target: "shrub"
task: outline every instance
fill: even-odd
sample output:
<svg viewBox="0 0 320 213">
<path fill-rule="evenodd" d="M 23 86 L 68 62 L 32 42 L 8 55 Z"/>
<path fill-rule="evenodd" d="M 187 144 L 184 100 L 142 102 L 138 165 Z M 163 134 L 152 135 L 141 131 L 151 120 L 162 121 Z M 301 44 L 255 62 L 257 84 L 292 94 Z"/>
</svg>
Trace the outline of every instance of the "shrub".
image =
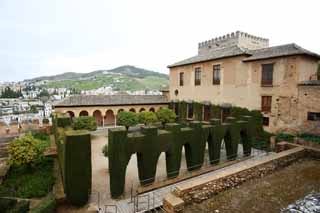
<svg viewBox="0 0 320 213">
<path fill-rule="evenodd" d="M 106 158 L 107 156 L 108 158 L 108 145 L 107 144 L 103 146 L 102 152 Z"/>
<path fill-rule="evenodd" d="M 76 118 L 73 124 L 73 129 L 75 130 L 79 130 L 83 129 L 91 131 L 95 131 L 97 129 L 97 125 L 94 117 L 90 116 L 81 116 L 77 118 Z"/>
<path fill-rule="evenodd" d="M 125 126 L 127 130 L 128 130 L 130 126 L 133 126 L 138 124 L 138 122 L 137 115 L 133 112 L 129 112 L 124 111 L 120 112 L 117 116 L 117 123 L 120 125 Z"/>
<path fill-rule="evenodd" d="M 55 196 L 49 195 L 40 202 L 35 208 L 30 210 L 30 213 L 51 213 L 55 212 L 56 205 L 56 201 L 54 197 Z"/>
<path fill-rule="evenodd" d="M 29 212 L 29 209 L 30 201 L 22 200 L 18 202 L 13 208 L 6 212 L 11 213 L 25 213 Z"/>
<path fill-rule="evenodd" d="M 303 133 L 299 135 L 299 137 L 307 141 L 310 141 L 315 143 L 320 144 L 320 136 L 307 133 Z"/>
<path fill-rule="evenodd" d="M 43 156 L 43 153 L 46 147 L 43 143 L 44 142 L 35 138 L 30 134 L 18 138 L 9 144 L 8 152 L 9 154 L 9 163 L 12 165 L 20 165 L 33 164 L 40 160 Z"/>
<path fill-rule="evenodd" d="M 276 141 L 278 142 L 282 141 L 293 142 L 294 138 L 294 136 L 290 134 L 284 133 L 278 133 L 276 136 Z"/>
<path fill-rule="evenodd" d="M 7 210 L 11 209 L 16 205 L 17 201 L 16 199 L 4 198 L 0 198 L 0 208 L 3 212 L 7 212 Z"/>
<path fill-rule="evenodd" d="M 144 111 L 145 112 L 140 112 L 138 115 L 138 119 L 139 123 L 144 123 L 142 124 L 149 125 L 155 123 L 158 121 L 156 114 L 154 112 L 150 112 Z"/>
<path fill-rule="evenodd" d="M 43 120 L 43 124 L 49 124 L 49 119 L 48 118 L 44 118 Z"/>
<path fill-rule="evenodd" d="M 164 127 L 166 123 L 175 122 L 176 117 L 175 113 L 171 110 L 167 108 L 164 108 L 157 111 L 156 115 L 157 115 L 159 122 L 160 120 L 162 124 Z"/>
</svg>

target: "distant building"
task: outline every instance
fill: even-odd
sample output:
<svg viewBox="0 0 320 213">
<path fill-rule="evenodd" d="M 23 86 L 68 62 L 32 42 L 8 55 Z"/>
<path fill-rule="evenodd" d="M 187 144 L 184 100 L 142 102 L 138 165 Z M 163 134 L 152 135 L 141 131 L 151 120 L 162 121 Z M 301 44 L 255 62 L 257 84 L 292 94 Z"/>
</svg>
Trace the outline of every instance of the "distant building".
<svg viewBox="0 0 320 213">
<path fill-rule="evenodd" d="M 320 96 L 320 85 L 315 82 L 311 83 L 307 81 L 316 80 L 316 73 L 320 56 L 295 44 L 291 44 L 269 47 L 269 40 L 241 32 L 236 32 L 206 41 L 198 44 L 198 55 L 167 66 L 170 68 L 170 96 L 172 100 L 193 100 L 201 102 L 205 101 L 209 101 L 214 104 L 221 104 L 228 103 L 233 105 L 262 111 L 264 118 L 264 124 L 267 130 L 272 131 L 294 129 L 298 131 L 307 126 L 317 126 L 320 130 Z M 312 123 L 312 125 L 306 125 L 306 123 Z"/>
</svg>

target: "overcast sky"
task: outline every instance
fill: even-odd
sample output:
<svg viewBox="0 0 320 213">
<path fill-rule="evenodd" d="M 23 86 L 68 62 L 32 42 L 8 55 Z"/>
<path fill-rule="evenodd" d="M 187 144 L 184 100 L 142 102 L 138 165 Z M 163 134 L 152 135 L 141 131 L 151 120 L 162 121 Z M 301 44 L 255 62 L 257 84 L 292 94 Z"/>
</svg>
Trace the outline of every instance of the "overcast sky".
<svg viewBox="0 0 320 213">
<path fill-rule="evenodd" d="M 187 1 L 169 0 L 38 0 L 0 0 L 0 81 L 16 81 L 44 75 L 51 75 L 66 72 L 88 72 L 100 69 L 109 69 L 128 64 L 164 73 L 168 73 L 167 65 L 197 54 L 197 43 L 238 30 L 270 39 L 270 45 L 276 45 L 294 42 L 303 47 L 320 54 L 320 29 L 319 25 L 320 17 L 320 0 L 295 1 L 291 0 L 254 0 L 250 1 L 204 0 Z"/>
</svg>

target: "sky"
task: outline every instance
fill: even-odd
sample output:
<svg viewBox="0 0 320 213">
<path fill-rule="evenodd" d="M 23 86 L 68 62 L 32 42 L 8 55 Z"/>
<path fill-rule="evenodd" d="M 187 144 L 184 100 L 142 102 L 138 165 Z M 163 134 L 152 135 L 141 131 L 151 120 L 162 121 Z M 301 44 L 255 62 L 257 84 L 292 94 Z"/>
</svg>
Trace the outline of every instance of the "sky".
<svg viewBox="0 0 320 213">
<path fill-rule="evenodd" d="M 131 65 L 168 74 L 168 65 L 197 54 L 197 47 L 199 42 L 239 30 L 261 37 L 270 38 L 270 46 L 293 43 L 320 54 L 320 29 L 319 25 L 320 17 L 320 0 L 297 1 L 293 0 L 219 0 L 196 0 L 192 1 L 184 0 L 43 0 L 0 0 L 0 81 L 17 81 L 47 75 L 53 75 L 68 72 L 87 72 L 104 69 L 110 69 L 125 65 Z"/>
</svg>

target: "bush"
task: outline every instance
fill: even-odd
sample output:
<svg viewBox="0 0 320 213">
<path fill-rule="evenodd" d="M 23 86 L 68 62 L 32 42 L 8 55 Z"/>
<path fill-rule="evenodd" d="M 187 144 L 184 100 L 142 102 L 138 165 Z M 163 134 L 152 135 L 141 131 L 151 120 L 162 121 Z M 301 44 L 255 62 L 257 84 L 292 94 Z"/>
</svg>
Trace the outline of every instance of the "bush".
<svg viewBox="0 0 320 213">
<path fill-rule="evenodd" d="M 107 144 L 103 146 L 102 152 L 106 158 L 107 156 L 108 158 L 108 145 Z"/>
<path fill-rule="evenodd" d="M 30 201 L 22 200 L 18 202 L 13 208 L 6 212 L 9 213 L 25 213 L 29 212 L 29 209 Z"/>
<path fill-rule="evenodd" d="M 163 109 L 158 110 L 156 113 L 157 116 L 159 121 L 161 121 L 161 122 L 164 127 L 166 123 L 175 122 L 176 117 L 175 113 L 171 110 L 167 108 L 163 108 Z"/>
<path fill-rule="evenodd" d="M 136 113 L 133 112 L 129 112 L 124 111 L 120 112 L 117 116 L 117 123 L 120 125 L 125 126 L 127 130 L 128 130 L 130 126 L 134 126 L 138 124 L 138 121 Z"/>
<path fill-rule="evenodd" d="M 320 136 L 307 133 L 303 133 L 298 136 L 306 141 L 310 141 L 315 143 L 320 144 Z"/>
<path fill-rule="evenodd" d="M 276 136 L 276 141 L 278 142 L 285 141 L 289 142 L 293 142 L 295 136 L 290 134 L 284 133 L 278 133 Z"/>
<path fill-rule="evenodd" d="M 10 169 L 5 180 L 0 187 L 0 196 L 7 197 L 15 197 L 26 198 L 41 197 L 46 195 L 51 190 L 54 183 L 55 179 L 53 175 L 53 159 L 48 157 L 44 157 L 42 161 L 38 163 L 32 168 L 26 165 L 20 166 L 13 165 Z"/>
<path fill-rule="evenodd" d="M 49 119 L 48 118 L 44 118 L 43 120 L 43 124 L 49 124 Z"/>
<path fill-rule="evenodd" d="M 35 208 L 30 210 L 30 213 L 51 213 L 55 212 L 56 205 L 56 201 L 54 197 L 55 196 L 49 195 L 40 202 Z"/>
<path fill-rule="evenodd" d="M 33 164 L 40 160 L 43 156 L 43 153 L 46 147 L 44 144 L 44 142 L 35 138 L 30 134 L 26 135 L 18 138 L 9 144 L 8 152 L 9 154 L 9 160 L 8 162 L 12 165 L 20 165 Z"/>
<path fill-rule="evenodd" d="M 76 118 L 73 124 L 73 129 L 76 130 L 81 130 L 83 129 L 91 131 L 95 131 L 97 129 L 97 125 L 94 117 L 90 116 L 81 116 L 77 118 Z"/>
<path fill-rule="evenodd" d="M 144 123 L 142 124 L 149 125 L 155 123 L 158 121 L 156 114 L 154 112 L 150 112 L 144 111 L 145 112 L 140 112 L 138 115 L 138 119 L 139 123 Z"/>
<path fill-rule="evenodd" d="M 0 198 L 0 207 L 1 211 L 6 212 L 10 209 L 11 209 L 16 205 L 17 201 L 16 199 L 4 198 Z"/>
</svg>

